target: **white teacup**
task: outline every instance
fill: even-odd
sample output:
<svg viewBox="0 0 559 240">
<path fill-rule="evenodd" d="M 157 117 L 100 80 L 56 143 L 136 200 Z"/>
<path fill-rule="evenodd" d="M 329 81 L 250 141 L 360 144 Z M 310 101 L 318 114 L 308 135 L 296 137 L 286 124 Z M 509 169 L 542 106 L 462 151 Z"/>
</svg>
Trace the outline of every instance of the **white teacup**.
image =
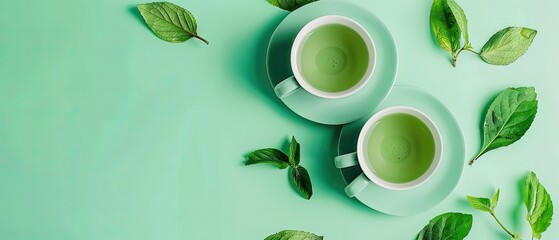
<svg viewBox="0 0 559 240">
<path fill-rule="evenodd" d="M 297 35 L 292 45 L 290 58 L 293 75 L 276 85 L 274 89 L 277 96 L 283 99 L 301 88 L 314 95 L 322 98 L 333 99 L 346 97 L 351 95 L 363 88 L 372 76 L 375 67 L 376 53 L 375 46 L 372 39 L 366 30 L 357 22 L 349 18 L 336 15 L 327 15 L 313 20 L 304 26 Z"/>
<path fill-rule="evenodd" d="M 363 172 L 344 189 L 348 196 L 353 197 L 363 190 L 371 182 L 381 187 L 392 190 L 405 190 L 415 188 L 426 182 L 429 178 L 433 176 L 440 163 L 443 152 L 442 138 L 438 129 L 430 118 L 419 110 L 410 107 L 398 106 L 385 109 L 373 115 L 365 124 L 360 132 L 357 145 L 357 151 L 335 157 L 335 164 L 337 168 L 344 168 L 359 165 Z"/>
</svg>

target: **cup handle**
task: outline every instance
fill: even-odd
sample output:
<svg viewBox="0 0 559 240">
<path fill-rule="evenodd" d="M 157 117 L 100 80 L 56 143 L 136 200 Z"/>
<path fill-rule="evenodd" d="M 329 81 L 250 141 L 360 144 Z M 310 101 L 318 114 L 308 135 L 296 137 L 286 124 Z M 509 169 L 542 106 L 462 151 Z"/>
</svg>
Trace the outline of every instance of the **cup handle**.
<svg viewBox="0 0 559 240">
<path fill-rule="evenodd" d="M 354 166 L 358 165 L 358 160 L 356 151 L 352 153 L 345 154 L 343 155 L 337 156 L 334 158 L 335 164 L 336 167 L 342 169 L 340 168 L 345 168 Z"/>
<path fill-rule="evenodd" d="M 356 195 L 368 186 L 368 184 L 372 182 L 366 177 L 364 173 L 362 173 L 350 183 L 348 184 L 344 190 L 346 194 L 350 197 L 354 197 Z"/>
<path fill-rule="evenodd" d="M 301 87 L 297 81 L 294 76 L 291 76 L 281 82 L 274 87 L 275 94 L 280 98 L 284 98 L 290 95 L 296 91 L 297 90 L 301 88 Z"/>
<path fill-rule="evenodd" d="M 353 197 L 363 190 L 371 181 L 362 173 L 359 176 L 346 186 L 345 192 L 349 197 Z M 355 166 L 359 164 L 357 154 L 356 152 L 346 154 L 335 157 L 334 161 L 337 168 L 345 168 Z"/>
</svg>

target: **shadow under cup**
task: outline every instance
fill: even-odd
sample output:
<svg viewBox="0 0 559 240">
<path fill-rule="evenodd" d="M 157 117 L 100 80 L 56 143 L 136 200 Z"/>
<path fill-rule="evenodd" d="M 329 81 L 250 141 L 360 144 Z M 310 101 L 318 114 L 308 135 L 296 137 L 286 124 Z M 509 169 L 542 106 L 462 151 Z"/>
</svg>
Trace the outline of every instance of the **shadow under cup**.
<svg viewBox="0 0 559 240">
<path fill-rule="evenodd" d="M 369 119 L 362 129 L 358 141 L 357 152 L 336 157 L 336 165 L 339 169 L 359 164 L 364 173 L 346 187 L 346 193 L 352 197 L 362 190 L 371 181 L 384 188 L 395 190 L 404 190 L 417 187 L 424 183 L 432 176 L 439 164 L 442 153 L 442 142 L 440 134 L 433 122 L 423 113 L 415 109 L 407 107 L 392 107 L 379 112 Z"/>
</svg>

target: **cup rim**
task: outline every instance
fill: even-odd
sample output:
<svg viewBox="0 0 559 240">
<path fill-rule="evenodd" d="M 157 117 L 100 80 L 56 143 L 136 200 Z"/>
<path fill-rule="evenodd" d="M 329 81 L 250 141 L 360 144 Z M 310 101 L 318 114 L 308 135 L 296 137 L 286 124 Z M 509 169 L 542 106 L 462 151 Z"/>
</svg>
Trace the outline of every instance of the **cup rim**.
<svg viewBox="0 0 559 240">
<path fill-rule="evenodd" d="M 374 42 L 369 34 L 362 25 L 350 18 L 338 15 L 328 15 L 316 18 L 305 25 L 298 33 L 292 45 L 290 56 L 291 67 L 294 77 L 301 87 L 310 93 L 316 96 L 329 99 L 343 98 L 351 95 L 362 89 L 371 78 L 376 67 L 376 50 Z M 367 70 L 359 82 L 349 89 L 338 92 L 328 92 L 317 89 L 311 85 L 305 80 L 300 71 L 299 66 L 300 57 L 302 46 L 312 31 L 321 26 L 327 25 L 328 24 L 341 24 L 350 28 L 359 34 L 364 41 L 367 47 L 369 55 L 369 62 Z"/>
<path fill-rule="evenodd" d="M 420 186 L 431 178 L 439 167 L 442 158 L 443 150 L 443 144 L 441 135 L 439 130 L 431 119 L 424 113 L 414 108 L 405 106 L 396 106 L 384 109 L 378 112 L 371 117 L 369 119 L 362 128 L 359 135 L 357 146 L 357 156 L 359 164 L 364 174 L 374 183 L 381 187 L 392 190 L 409 190 Z M 418 178 L 412 181 L 404 183 L 393 183 L 382 179 L 375 174 L 370 168 L 371 168 L 365 156 L 364 145 L 366 138 L 372 126 L 381 119 L 389 115 L 396 114 L 398 113 L 403 113 L 411 115 L 421 120 L 430 130 L 433 136 L 435 144 L 435 154 L 429 168 Z"/>
</svg>

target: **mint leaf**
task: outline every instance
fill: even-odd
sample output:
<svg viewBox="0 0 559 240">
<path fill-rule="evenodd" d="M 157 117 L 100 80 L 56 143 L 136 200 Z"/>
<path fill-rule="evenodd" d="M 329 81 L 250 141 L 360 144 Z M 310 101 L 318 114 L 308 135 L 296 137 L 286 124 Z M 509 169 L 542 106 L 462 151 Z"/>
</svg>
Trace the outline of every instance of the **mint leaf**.
<svg viewBox="0 0 559 240">
<path fill-rule="evenodd" d="M 487 212 L 491 212 L 491 200 L 487 198 L 481 198 L 477 197 L 467 196 L 468 201 L 470 204 L 472 208 L 482 211 Z"/>
<path fill-rule="evenodd" d="M 418 235 L 417 240 L 461 240 L 465 238 L 469 233 L 471 229 L 473 221 L 473 217 L 469 214 L 457 213 L 450 212 L 448 213 L 442 214 L 432 219 L 422 230 Z"/>
<path fill-rule="evenodd" d="M 279 150 L 271 148 L 266 148 L 268 149 L 263 149 L 257 150 L 248 154 L 247 158 L 246 165 L 265 163 L 274 165 L 281 169 L 286 169 L 289 165 L 288 156 Z"/>
<path fill-rule="evenodd" d="M 487 152 L 502 147 L 507 146 L 519 140 L 526 132 L 530 127 L 534 120 L 537 112 L 538 106 L 537 95 L 533 87 L 522 87 L 520 88 L 510 88 L 503 91 L 497 96 L 490 106 L 486 114 L 483 128 L 484 136 L 484 143 L 482 149 L 474 159 L 470 161 L 470 166 L 481 156 Z"/>
<path fill-rule="evenodd" d="M 491 201 L 490 207 L 492 211 L 495 209 L 498 203 L 500 192 L 500 191 L 498 188 L 497 190 L 493 197 Z"/>
<path fill-rule="evenodd" d="M 277 149 L 271 148 L 262 149 L 249 153 L 246 160 L 245 165 L 259 164 L 262 163 L 271 164 L 281 169 L 284 169 L 291 165 L 291 170 L 290 179 L 302 196 L 307 200 L 311 198 L 313 193 L 310 177 L 307 170 L 303 167 L 299 165 L 300 159 L 300 144 L 296 141 L 295 137 L 292 137 L 289 156 Z"/>
<path fill-rule="evenodd" d="M 297 166 L 300 162 L 300 145 L 296 140 L 294 136 L 292 136 L 292 139 L 290 145 L 289 159 L 289 163 L 293 166 Z"/>
<path fill-rule="evenodd" d="M 469 40 L 468 30 L 467 23 L 467 19 L 463 10 L 456 2 L 455 0 L 447 0 L 447 4 L 456 20 L 457 23 L 461 31 L 464 40 L 464 44 L 466 45 L 470 45 Z"/>
<path fill-rule="evenodd" d="M 525 192 L 526 199 L 525 200 L 525 205 L 527 206 L 528 214 L 526 219 L 530 223 L 534 237 L 541 240 L 541 234 L 546 231 L 551 224 L 552 217 L 553 213 L 553 206 L 552 201 L 550 196 L 543 185 L 539 181 L 535 173 L 531 172 L 527 179 L 525 188 L 530 192 Z"/>
<path fill-rule="evenodd" d="M 452 55 L 453 65 L 454 65 L 456 60 L 457 54 L 460 48 L 460 44 L 461 30 L 456 18 L 447 0 L 434 0 L 431 8 L 430 17 L 430 23 L 432 32 L 437 41 L 437 42 L 442 49 L 448 52 Z"/>
<path fill-rule="evenodd" d="M 512 63 L 525 54 L 531 44 L 537 33 L 537 31 L 533 29 L 521 27 L 508 27 L 494 34 L 481 49 L 480 56 L 487 63 L 495 65 L 507 65 Z"/>
<path fill-rule="evenodd" d="M 275 6 L 288 11 L 293 11 L 305 5 L 319 0 L 268 0 L 269 3 Z"/>
<path fill-rule="evenodd" d="M 187 10 L 175 4 L 167 2 L 155 2 L 151 3 L 139 4 L 137 7 L 147 24 L 157 37 L 165 41 L 175 43 L 185 42 L 186 41 L 193 37 L 199 39 L 207 44 L 209 43 L 208 41 L 197 34 L 197 23 L 193 15 Z"/>
<path fill-rule="evenodd" d="M 290 230 L 283 230 L 283 231 L 276 233 L 265 238 L 264 240 L 322 240 L 323 238 L 322 236 L 318 236 L 312 233 L 302 231 Z"/>
<path fill-rule="evenodd" d="M 307 200 L 311 198 L 313 193 L 312 188 L 310 177 L 307 170 L 303 167 L 298 165 L 299 166 L 292 167 L 291 172 L 291 178 L 294 184 L 301 194 Z"/>
<path fill-rule="evenodd" d="M 524 192 L 524 202 L 528 213 L 532 211 L 534 203 L 535 194 L 538 186 L 539 181 L 536 176 L 532 171 L 528 176 L 525 183 Z"/>
</svg>

